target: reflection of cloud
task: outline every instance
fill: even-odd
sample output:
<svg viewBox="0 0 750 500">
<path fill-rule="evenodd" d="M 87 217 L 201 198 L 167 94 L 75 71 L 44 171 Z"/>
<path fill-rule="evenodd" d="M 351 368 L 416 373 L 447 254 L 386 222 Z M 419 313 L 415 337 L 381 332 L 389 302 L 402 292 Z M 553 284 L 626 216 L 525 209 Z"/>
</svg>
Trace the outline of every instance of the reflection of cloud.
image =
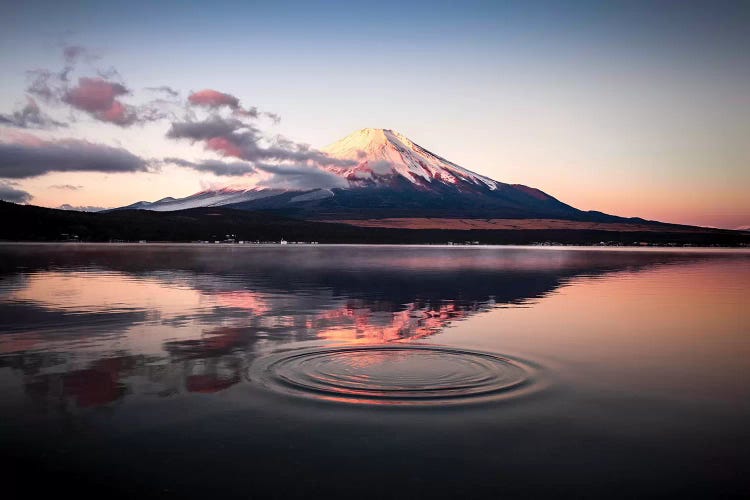
<svg viewBox="0 0 750 500">
<path fill-rule="evenodd" d="M 63 348 L 71 342 L 78 342 L 84 339 L 88 339 L 93 342 L 96 336 L 105 336 L 124 331 L 131 326 L 147 319 L 147 312 L 139 309 L 111 310 L 98 310 L 46 307 L 41 303 L 6 297 L 0 304 L 0 329 L 3 333 L 0 337 L 0 354 L 14 353 L 43 348 Z"/>
<path fill-rule="evenodd" d="M 269 303 L 269 299 L 264 297 L 261 293 L 242 290 L 244 291 L 218 292 L 214 296 L 220 306 L 225 307 L 229 307 L 241 309 L 249 311 L 258 316 L 262 316 L 268 314 L 271 309 Z"/>
<path fill-rule="evenodd" d="M 247 343 L 246 335 L 247 331 L 239 328 L 220 328 L 218 329 L 204 333 L 200 338 L 168 341 L 164 343 L 164 348 L 169 354 L 177 359 L 199 359 L 212 358 L 228 354 Z"/>
<path fill-rule="evenodd" d="M 220 392 L 239 382 L 240 379 L 238 374 L 234 374 L 230 377 L 225 377 L 217 376 L 214 374 L 189 375 L 186 380 L 186 387 L 189 392 L 208 393 Z"/>
<path fill-rule="evenodd" d="M 110 403 L 122 397 L 125 392 L 125 385 L 119 382 L 120 374 L 131 367 L 131 359 L 126 357 L 119 358 L 108 358 L 97 360 L 90 368 L 68 372 L 62 378 L 64 395 L 75 399 L 79 407 L 92 407 Z"/>
<path fill-rule="evenodd" d="M 199 393 L 213 393 L 225 390 L 238 383 L 241 379 L 241 367 L 237 360 L 230 358 L 216 358 L 206 360 L 200 363 L 190 363 L 187 365 L 187 372 L 185 378 L 185 387 L 188 392 Z"/>
<path fill-rule="evenodd" d="M 407 340 L 417 340 L 440 332 L 453 321 L 463 319 L 474 313 L 489 309 L 493 304 L 489 301 L 484 304 L 461 305 L 452 301 L 436 306 L 415 303 L 405 304 L 404 309 L 391 312 L 373 311 L 366 303 L 350 304 L 339 309 L 327 311 L 308 319 L 307 328 L 316 332 L 318 338 L 339 342 L 352 343 L 383 343 Z"/>
<path fill-rule="evenodd" d="M 331 344 L 383 343 L 415 340 L 437 334 L 450 325 L 504 304 L 518 304 L 545 296 L 577 276 L 598 276 L 623 270 L 634 271 L 657 265 L 697 261 L 700 255 L 623 252 L 469 249 L 379 249 L 375 251 L 348 247 L 292 248 L 239 248 L 150 247 L 80 246 L 64 251 L 24 246 L 0 247 L 0 366 L 21 372 L 28 396 L 49 402 L 51 407 L 64 400 L 81 409 L 110 404 L 132 394 L 162 397 L 188 392 L 208 393 L 233 390 L 256 355 L 304 341 Z"/>
<path fill-rule="evenodd" d="M 73 368 L 64 372 L 55 372 L 31 376 L 26 380 L 25 387 L 26 392 L 32 399 L 45 403 L 67 402 L 72 400 L 78 408 L 88 408 L 100 406 L 115 402 L 126 395 L 126 385 L 121 379 L 125 375 L 133 370 L 137 360 L 130 356 L 120 356 L 118 357 L 105 357 L 95 361 L 85 368 Z"/>
<path fill-rule="evenodd" d="M 201 308 L 201 294 L 192 289 L 172 287 L 156 279 L 145 279 L 118 272 L 50 271 L 34 274 L 28 277 L 24 287 L 13 291 L 5 299 L 10 302 L 33 304 L 52 310 L 77 314 L 81 312 L 111 314 L 120 312 L 145 311 L 158 306 L 161 315 L 169 315 L 189 309 Z"/>
</svg>

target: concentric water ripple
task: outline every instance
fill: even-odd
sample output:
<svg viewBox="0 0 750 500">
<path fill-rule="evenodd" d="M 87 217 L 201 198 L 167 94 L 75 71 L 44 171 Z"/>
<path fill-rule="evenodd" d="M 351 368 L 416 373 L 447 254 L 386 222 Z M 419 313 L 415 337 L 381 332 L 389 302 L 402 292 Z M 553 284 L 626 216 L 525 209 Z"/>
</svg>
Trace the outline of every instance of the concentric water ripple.
<svg viewBox="0 0 750 500">
<path fill-rule="evenodd" d="M 524 363 L 494 354 L 449 347 L 417 344 L 387 345 L 325 348 L 291 351 L 263 358 L 255 362 L 250 369 L 250 379 L 281 393 L 316 399 L 355 403 L 390 405 L 419 405 L 465 403 L 510 396 L 531 385 L 533 369 Z"/>
</svg>

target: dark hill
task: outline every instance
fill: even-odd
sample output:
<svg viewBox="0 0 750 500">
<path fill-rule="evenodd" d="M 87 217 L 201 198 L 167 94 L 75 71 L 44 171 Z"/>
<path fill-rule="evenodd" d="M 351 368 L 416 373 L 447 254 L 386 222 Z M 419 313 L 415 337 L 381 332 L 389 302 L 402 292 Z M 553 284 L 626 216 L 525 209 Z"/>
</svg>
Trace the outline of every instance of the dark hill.
<svg viewBox="0 0 750 500">
<path fill-rule="evenodd" d="M 201 240 L 223 240 L 228 235 L 236 235 L 236 239 L 250 241 L 279 241 L 282 237 L 289 241 L 316 241 L 322 243 L 386 243 L 419 244 L 476 241 L 486 244 L 529 244 L 539 242 L 554 242 L 568 244 L 595 244 L 602 241 L 622 243 L 645 242 L 660 244 L 726 245 L 733 246 L 750 245 L 750 234 L 734 231 L 684 227 L 684 231 L 659 232 L 584 230 L 483 230 L 401 229 L 356 227 L 344 224 L 306 221 L 263 212 L 208 207 L 168 212 L 160 212 L 141 210 L 123 210 L 100 213 L 66 211 L 4 202 L 0 202 L 0 241 L 62 241 L 75 238 L 80 241 L 162 241 L 185 242 Z"/>
</svg>

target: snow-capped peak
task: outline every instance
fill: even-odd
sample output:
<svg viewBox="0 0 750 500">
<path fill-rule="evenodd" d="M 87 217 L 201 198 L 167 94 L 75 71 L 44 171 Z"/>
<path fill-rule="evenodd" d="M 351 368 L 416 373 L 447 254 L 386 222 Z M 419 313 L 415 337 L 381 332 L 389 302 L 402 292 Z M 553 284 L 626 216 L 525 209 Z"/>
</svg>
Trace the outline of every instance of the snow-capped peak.
<svg viewBox="0 0 750 500">
<path fill-rule="evenodd" d="M 359 180 L 376 180 L 399 174 L 414 184 L 440 182 L 447 184 L 457 184 L 468 183 L 494 190 L 499 185 L 496 181 L 472 172 L 426 150 L 400 133 L 389 129 L 365 128 L 353 133 L 323 149 L 330 157 L 353 160 L 358 162 L 357 166 L 348 168 L 331 168 L 332 171 L 344 176 L 355 184 Z"/>
</svg>

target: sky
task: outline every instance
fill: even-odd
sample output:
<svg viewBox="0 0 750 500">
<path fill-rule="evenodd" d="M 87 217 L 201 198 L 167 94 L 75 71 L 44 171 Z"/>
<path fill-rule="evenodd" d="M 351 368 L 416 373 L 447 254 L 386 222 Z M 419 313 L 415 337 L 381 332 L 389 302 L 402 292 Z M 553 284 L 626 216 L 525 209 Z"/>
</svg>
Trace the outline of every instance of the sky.
<svg viewBox="0 0 750 500">
<path fill-rule="evenodd" d="M 750 225 L 750 7 L 749 1 L 505 2 L 354 2 L 93 2 L 0 2 L 0 198 L 50 207 L 112 207 L 169 196 L 182 197 L 217 185 L 289 183 L 304 165 L 316 179 L 324 178 L 327 161 L 317 150 L 363 127 L 390 128 L 453 162 L 502 182 L 530 185 L 580 209 L 680 223 L 730 228 Z"/>
</svg>

